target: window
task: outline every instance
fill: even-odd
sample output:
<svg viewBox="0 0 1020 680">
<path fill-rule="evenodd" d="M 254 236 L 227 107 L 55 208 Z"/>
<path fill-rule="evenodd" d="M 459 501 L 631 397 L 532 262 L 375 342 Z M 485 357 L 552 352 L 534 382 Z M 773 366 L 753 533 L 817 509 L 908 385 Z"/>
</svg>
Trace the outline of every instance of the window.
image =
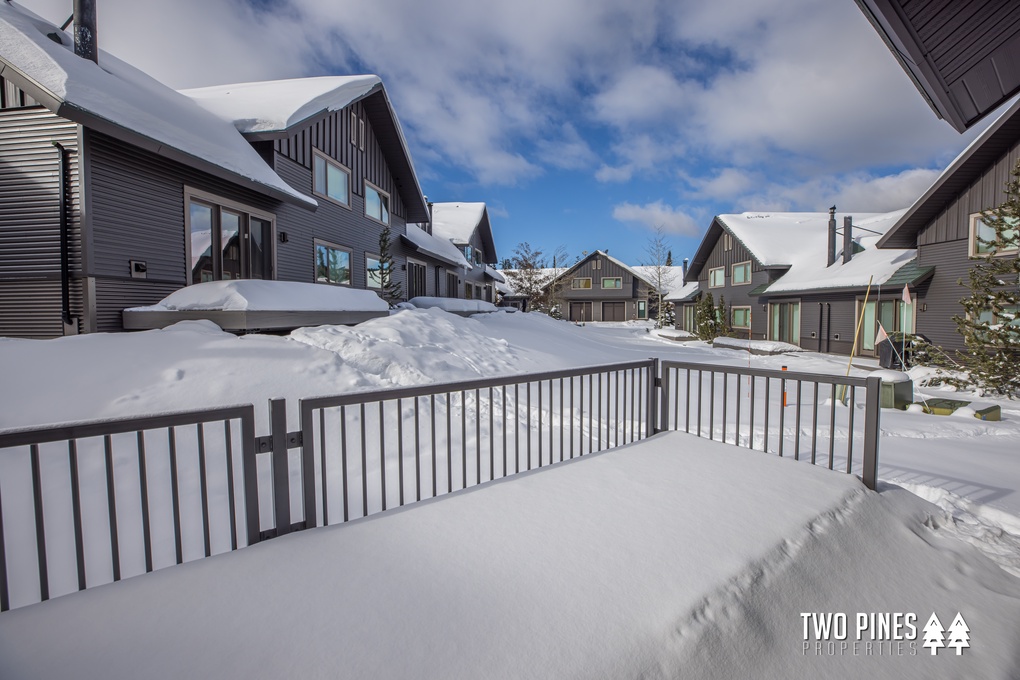
<svg viewBox="0 0 1020 680">
<path fill-rule="evenodd" d="M 185 197 L 188 240 L 186 248 L 189 265 L 187 279 L 189 284 L 218 280 L 245 279 L 272 279 L 273 216 L 256 212 L 249 208 L 196 190 L 185 188 Z"/>
<path fill-rule="evenodd" d="M 996 240 L 996 230 L 985 222 L 984 215 L 979 213 L 971 215 L 970 236 L 970 257 L 989 255 L 996 247 L 991 242 Z M 1014 228 L 1004 230 L 1003 236 L 1005 242 L 995 254 L 1016 254 L 1020 245 L 1020 232 L 1016 226 L 1020 221 L 1014 218 L 1007 221 Z"/>
<path fill-rule="evenodd" d="M 447 275 L 447 279 L 446 296 L 452 298 L 457 298 L 457 291 L 459 283 L 459 279 L 456 273 L 448 272 Z"/>
<path fill-rule="evenodd" d="M 733 264 L 731 272 L 731 285 L 739 285 L 751 283 L 751 265 L 750 261 Z"/>
<path fill-rule="evenodd" d="M 795 302 L 769 303 L 770 340 L 800 345 L 800 302 Z"/>
<path fill-rule="evenodd" d="M 869 299 L 866 305 L 859 301 L 858 306 L 858 314 L 863 313 L 863 319 L 858 318 L 861 324 L 861 350 L 870 353 L 875 350 L 875 342 L 879 329 L 879 325 L 889 334 L 896 332 L 913 333 L 914 311 L 915 304 L 905 305 L 902 300 L 903 299 L 879 300 Z"/>
<path fill-rule="evenodd" d="M 691 332 L 695 332 L 696 328 L 695 320 L 696 314 L 695 316 L 696 306 L 693 304 L 685 304 L 683 307 L 683 316 L 682 329 Z"/>
<path fill-rule="evenodd" d="M 731 234 L 727 232 L 724 232 L 723 239 L 724 250 L 729 251 L 733 249 L 733 238 Z"/>
<path fill-rule="evenodd" d="M 725 285 L 725 267 L 717 267 L 709 270 L 709 287 L 712 288 L 721 287 Z"/>
<path fill-rule="evenodd" d="M 365 150 L 365 125 L 364 120 L 359 120 L 358 130 L 359 132 L 359 149 L 363 151 Z"/>
<path fill-rule="evenodd" d="M 461 247 L 462 254 L 463 253 L 465 258 L 469 263 L 473 261 L 473 249 L 471 245 L 465 245 Z"/>
<path fill-rule="evenodd" d="M 473 255 L 473 263 L 478 266 L 482 266 L 482 253 L 477 249 L 475 249 Z"/>
<path fill-rule="evenodd" d="M 366 215 L 384 224 L 389 224 L 390 219 L 389 204 L 389 195 L 370 184 L 365 182 L 365 211 Z"/>
<path fill-rule="evenodd" d="M 321 283 L 327 283 L 339 285 L 351 285 L 351 251 L 342 247 L 316 240 L 314 245 L 315 251 L 315 281 Z"/>
<path fill-rule="evenodd" d="M 350 114 L 350 141 L 352 145 L 357 145 L 357 140 L 358 118 L 355 112 L 352 110 Z"/>
<path fill-rule="evenodd" d="M 345 206 L 350 207 L 350 171 L 326 156 L 317 150 L 313 150 L 313 193 Z"/>
<path fill-rule="evenodd" d="M 601 287 L 604 289 L 622 289 L 622 277 L 614 277 L 612 278 L 602 278 L 601 283 Z"/>
<path fill-rule="evenodd" d="M 409 259 L 407 263 L 407 299 L 413 299 L 413 298 L 427 295 L 426 283 L 427 281 L 427 268 L 425 264 L 420 262 L 416 262 Z"/>
<path fill-rule="evenodd" d="M 749 329 L 751 324 L 751 309 L 748 305 L 744 307 L 731 307 L 731 327 L 735 329 Z"/>
<path fill-rule="evenodd" d="M 382 278 L 383 266 L 378 256 L 369 254 L 366 254 L 366 287 L 372 289 L 382 289 Z"/>
<path fill-rule="evenodd" d="M 465 282 L 464 287 L 465 299 L 473 299 L 474 295 L 474 289 L 473 285 L 469 282 Z"/>
<path fill-rule="evenodd" d="M 647 301 L 643 300 L 637 300 L 637 319 L 647 319 Z"/>
<path fill-rule="evenodd" d="M 602 260 L 600 259 L 595 259 L 593 263 L 593 269 L 597 270 L 601 270 L 602 268 Z"/>
<path fill-rule="evenodd" d="M 585 278 L 573 278 L 571 282 L 571 288 L 576 290 L 581 289 L 587 290 L 592 288 L 592 280 L 589 276 Z"/>
</svg>

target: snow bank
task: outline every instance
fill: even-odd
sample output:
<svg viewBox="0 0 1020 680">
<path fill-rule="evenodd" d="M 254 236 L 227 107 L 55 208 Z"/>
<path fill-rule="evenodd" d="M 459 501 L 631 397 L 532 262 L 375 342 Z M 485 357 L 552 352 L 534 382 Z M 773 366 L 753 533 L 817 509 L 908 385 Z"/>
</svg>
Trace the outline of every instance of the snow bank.
<svg viewBox="0 0 1020 680">
<path fill-rule="evenodd" d="M 409 303 L 419 308 L 437 308 L 451 313 L 462 314 L 471 314 L 497 311 L 497 307 L 491 303 L 479 300 L 475 300 L 421 296 L 410 299 Z"/>
<path fill-rule="evenodd" d="M 372 291 L 317 284 L 279 281 L 249 280 L 207 282 L 184 287 L 174 292 L 155 305 L 130 309 L 129 311 L 204 311 L 214 310 L 235 311 L 367 311 L 385 312 L 388 308 L 388 304 Z"/>
<path fill-rule="evenodd" d="M 805 350 L 798 346 L 792 344 L 775 341 L 767 341 L 749 340 L 737 338 L 723 337 L 717 337 L 712 342 L 713 346 L 723 348 L 748 350 L 753 354 L 778 354 L 794 352 L 803 352 Z"/>
<path fill-rule="evenodd" d="M 67 677 L 150 678 L 225 677 L 519 678 L 524 677 L 876 677 L 1015 677 L 1015 634 L 1020 624 L 1020 583 L 969 547 L 925 526 L 937 509 L 898 488 L 875 495 L 851 477 L 673 432 L 643 443 L 487 485 L 351 524 L 291 534 L 262 544 L 0 615 L 0 673 L 6 678 Z M 870 651 L 810 654 L 805 648 L 801 612 L 847 612 L 853 627 L 856 612 L 913 612 L 920 620 L 912 653 Z M 957 657 L 948 649 L 934 657 L 921 647 L 920 627 L 933 610 L 946 622 L 961 611 L 972 631 L 972 646 Z M 726 494 L 705 480 L 725 481 Z"/>
</svg>

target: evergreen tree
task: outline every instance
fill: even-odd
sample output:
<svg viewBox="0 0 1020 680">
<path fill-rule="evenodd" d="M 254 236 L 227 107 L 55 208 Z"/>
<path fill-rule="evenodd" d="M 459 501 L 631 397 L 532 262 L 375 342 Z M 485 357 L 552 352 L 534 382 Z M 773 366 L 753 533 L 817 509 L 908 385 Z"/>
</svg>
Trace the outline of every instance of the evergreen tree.
<svg viewBox="0 0 1020 680">
<path fill-rule="evenodd" d="M 716 336 L 732 336 L 732 331 L 729 319 L 729 310 L 725 302 L 724 296 L 720 295 L 718 307 L 716 309 Z"/>
<path fill-rule="evenodd" d="M 712 294 L 710 292 L 703 295 L 698 301 L 695 307 L 695 331 L 699 339 L 704 340 L 712 340 L 717 334 L 716 308 Z"/>
<path fill-rule="evenodd" d="M 966 285 L 962 279 L 959 283 L 969 288 L 970 294 L 960 302 L 966 313 L 953 318 L 965 342 L 965 350 L 955 357 L 970 379 L 947 378 L 947 382 L 963 386 L 968 383 L 991 393 L 1013 397 L 1020 391 L 1020 375 L 1015 366 L 1020 357 L 1020 282 L 1020 253 L 1018 246 L 1020 239 L 1020 162 L 1006 185 L 1006 200 L 980 218 L 984 226 L 976 235 L 978 255 L 972 259 L 976 262 L 969 271 Z"/>
<path fill-rule="evenodd" d="M 668 251 L 667 252 L 666 263 L 665 263 L 667 267 L 672 267 L 673 265 L 673 260 L 671 250 L 670 250 Z"/>
<path fill-rule="evenodd" d="M 379 296 L 391 306 L 402 299 L 402 288 L 400 282 L 394 280 L 392 275 L 394 263 L 390 248 L 391 244 L 391 229 L 387 223 L 380 234 L 379 241 L 379 260 L 380 266 L 378 274 L 380 281 Z"/>
</svg>

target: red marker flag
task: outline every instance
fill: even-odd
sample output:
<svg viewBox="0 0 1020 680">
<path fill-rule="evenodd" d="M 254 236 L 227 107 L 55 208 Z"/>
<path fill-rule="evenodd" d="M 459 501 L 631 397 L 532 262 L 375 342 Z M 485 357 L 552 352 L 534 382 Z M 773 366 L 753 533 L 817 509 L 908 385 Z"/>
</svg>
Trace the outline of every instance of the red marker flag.
<svg viewBox="0 0 1020 680">
<path fill-rule="evenodd" d="M 878 325 L 879 329 L 875 341 L 876 345 L 889 338 L 884 328 L 880 322 Z"/>
</svg>

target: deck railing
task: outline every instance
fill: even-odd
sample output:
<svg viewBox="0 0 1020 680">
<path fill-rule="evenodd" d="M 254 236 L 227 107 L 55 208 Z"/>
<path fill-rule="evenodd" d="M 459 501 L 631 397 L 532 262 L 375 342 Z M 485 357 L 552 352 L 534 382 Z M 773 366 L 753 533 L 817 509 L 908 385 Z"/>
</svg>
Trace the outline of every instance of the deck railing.
<svg viewBox="0 0 1020 680">
<path fill-rule="evenodd" d="M 860 474 L 866 485 L 874 489 L 878 449 L 880 380 L 649 360 L 569 370 L 304 399 L 298 404 L 299 428 L 289 431 L 285 400 L 270 401 L 268 435 L 256 436 L 255 408 L 251 405 L 0 432 L 0 611 L 251 544 L 291 531 L 347 521 L 640 440 L 662 430 L 677 430 Z"/>
</svg>

